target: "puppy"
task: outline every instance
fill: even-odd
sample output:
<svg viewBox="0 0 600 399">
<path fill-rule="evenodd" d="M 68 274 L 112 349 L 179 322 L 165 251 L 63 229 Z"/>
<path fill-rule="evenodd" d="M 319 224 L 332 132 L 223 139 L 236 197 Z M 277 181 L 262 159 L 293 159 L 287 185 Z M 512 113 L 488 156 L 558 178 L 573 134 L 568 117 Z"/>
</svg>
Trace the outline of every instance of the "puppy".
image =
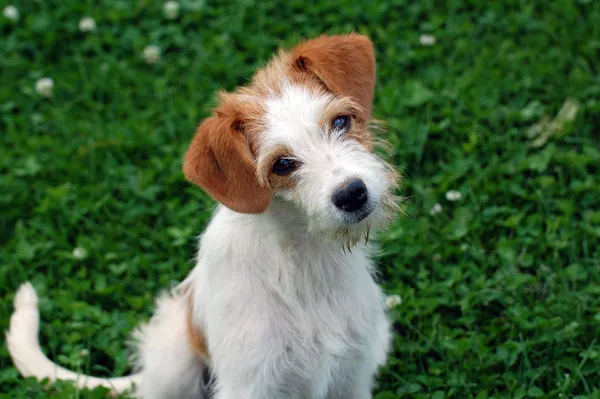
<svg viewBox="0 0 600 399">
<path fill-rule="evenodd" d="M 258 399 L 291 398 L 369 399 L 377 367 L 385 363 L 390 337 L 381 291 L 374 280 L 373 263 L 370 259 L 369 233 L 378 230 L 396 213 L 398 201 L 394 194 L 399 177 L 373 150 L 374 140 L 370 127 L 375 78 L 375 60 L 372 42 L 363 35 L 321 36 L 301 43 L 289 51 L 282 51 L 256 73 L 250 84 L 231 93 L 222 93 L 213 114 L 201 123 L 186 153 L 183 166 L 185 176 L 220 203 L 201 238 L 195 268 L 173 292 L 159 297 L 154 317 L 135 332 L 137 374 L 113 380 L 80 375 L 57 366 L 43 355 L 37 339 L 39 318 L 35 290 L 27 283 L 17 292 L 7 343 L 15 364 L 23 375 L 42 378 L 74 380 L 81 387 L 107 386 L 116 394 L 136 385 L 136 395 L 145 399 Z"/>
</svg>

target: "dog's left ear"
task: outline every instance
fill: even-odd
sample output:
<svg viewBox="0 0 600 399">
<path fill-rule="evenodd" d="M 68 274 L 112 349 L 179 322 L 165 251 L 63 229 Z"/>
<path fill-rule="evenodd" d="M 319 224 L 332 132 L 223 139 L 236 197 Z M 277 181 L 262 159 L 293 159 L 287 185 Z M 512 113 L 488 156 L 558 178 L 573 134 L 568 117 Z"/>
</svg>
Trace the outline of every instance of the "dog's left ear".
<svg viewBox="0 0 600 399">
<path fill-rule="evenodd" d="M 301 43 L 292 50 L 294 66 L 297 70 L 314 74 L 328 89 L 337 94 L 350 97 L 361 106 L 365 114 L 362 116 L 366 119 L 370 119 L 375 82 L 375 58 L 373 45 L 369 38 L 363 35 L 355 34 L 343 35 L 323 36 Z"/>
</svg>

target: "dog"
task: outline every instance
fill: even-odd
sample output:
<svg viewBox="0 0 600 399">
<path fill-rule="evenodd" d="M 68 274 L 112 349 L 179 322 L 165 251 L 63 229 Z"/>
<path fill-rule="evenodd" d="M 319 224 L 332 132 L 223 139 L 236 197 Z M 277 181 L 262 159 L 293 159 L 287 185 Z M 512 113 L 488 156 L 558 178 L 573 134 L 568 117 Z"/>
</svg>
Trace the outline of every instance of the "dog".
<svg viewBox="0 0 600 399">
<path fill-rule="evenodd" d="M 153 317 L 134 332 L 135 353 L 133 363 L 136 372 L 132 376 L 109 379 L 90 377 L 60 367 L 44 356 L 38 341 L 39 316 L 35 289 L 27 282 L 18 290 L 6 342 L 15 365 L 24 377 L 73 380 L 81 388 L 107 387 L 115 394 L 134 389 L 137 396 L 146 399 L 258 399 L 291 398 L 370 399 L 376 372 L 385 363 L 392 336 L 382 291 L 376 282 L 370 234 L 386 226 L 399 209 L 400 200 L 395 193 L 401 177 L 377 152 L 371 111 L 375 85 L 376 67 L 373 44 L 368 37 L 356 33 L 341 35 L 323 35 L 278 52 L 267 65 L 257 71 L 250 83 L 231 92 L 221 92 L 213 113 L 200 124 L 183 159 L 183 175 L 219 203 L 200 240 L 195 267 L 174 290 L 159 295 Z"/>
</svg>

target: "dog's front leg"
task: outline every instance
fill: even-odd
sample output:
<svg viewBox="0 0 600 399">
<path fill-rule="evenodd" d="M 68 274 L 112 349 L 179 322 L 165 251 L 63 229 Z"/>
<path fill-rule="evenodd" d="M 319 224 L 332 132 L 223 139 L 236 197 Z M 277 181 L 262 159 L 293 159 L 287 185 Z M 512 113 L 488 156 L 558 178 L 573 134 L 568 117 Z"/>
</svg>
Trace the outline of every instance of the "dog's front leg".
<svg viewBox="0 0 600 399">
<path fill-rule="evenodd" d="M 356 351 L 345 359 L 339 371 L 333 380 L 331 386 L 327 395 L 327 399 L 372 399 L 371 389 L 374 381 L 374 376 L 376 368 L 373 358 L 361 351 Z"/>
<path fill-rule="evenodd" d="M 285 352 L 280 350 L 280 344 L 275 337 L 271 338 L 249 339 L 228 337 L 224 339 L 230 342 L 231 350 L 226 355 L 220 350 L 213 363 L 217 377 L 217 383 L 214 399 L 296 399 L 301 397 L 301 388 L 303 384 L 297 370 L 292 365 L 292 361 Z"/>
<path fill-rule="evenodd" d="M 385 364 L 390 342 L 390 324 L 382 308 L 379 311 L 374 313 L 372 322 L 369 324 L 371 328 L 366 335 L 366 341 L 361 346 L 361 348 L 350 352 L 341 363 L 342 365 L 338 373 L 336 373 L 326 399 L 372 399 L 371 389 L 375 381 L 375 375 L 379 367 Z"/>
<path fill-rule="evenodd" d="M 299 348 L 294 344 L 297 334 L 292 331 L 289 320 L 282 318 L 283 310 L 276 308 L 278 302 L 269 296 L 267 291 L 259 288 L 259 282 L 246 281 L 235 284 L 231 278 L 228 284 L 224 284 L 211 299 L 210 306 L 206 306 L 206 323 L 209 352 L 211 357 L 211 365 L 216 377 L 214 399 L 298 399 L 303 397 L 306 387 L 306 370 L 302 371 L 307 362 Z"/>
</svg>

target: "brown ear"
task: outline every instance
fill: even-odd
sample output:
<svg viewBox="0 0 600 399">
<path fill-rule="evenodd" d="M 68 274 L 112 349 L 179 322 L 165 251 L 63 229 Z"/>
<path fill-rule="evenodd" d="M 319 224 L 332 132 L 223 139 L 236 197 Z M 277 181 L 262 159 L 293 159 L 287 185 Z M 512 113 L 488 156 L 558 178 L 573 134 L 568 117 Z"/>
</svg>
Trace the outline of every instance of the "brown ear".
<svg viewBox="0 0 600 399">
<path fill-rule="evenodd" d="M 363 35 L 355 34 L 346 35 L 324 36 L 304 42 L 292 50 L 292 58 L 297 69 L 314 74 L 328 89 L 338 94 L 351 97 L 355 101 L 363 108 L 365 120 L 370 118 L 375 82 L 375 59 L 373 45 L 369 38 Z"/>
<path fill-rule="evenodd" d="M 240 125 L 234 118 L 217 114 L 205 120 L 198 128 L 185 156 L 183 170 L 185 175 L 188 180 L 198 185 L 216 200 L 233 210 L 242 213 L 260 213 L 265 211 L 270 201 L 270 192 L 268 188 L 260 185 L 257 178 L 255 161 L 244 133 L 236 127 Z"/>
</svg>

